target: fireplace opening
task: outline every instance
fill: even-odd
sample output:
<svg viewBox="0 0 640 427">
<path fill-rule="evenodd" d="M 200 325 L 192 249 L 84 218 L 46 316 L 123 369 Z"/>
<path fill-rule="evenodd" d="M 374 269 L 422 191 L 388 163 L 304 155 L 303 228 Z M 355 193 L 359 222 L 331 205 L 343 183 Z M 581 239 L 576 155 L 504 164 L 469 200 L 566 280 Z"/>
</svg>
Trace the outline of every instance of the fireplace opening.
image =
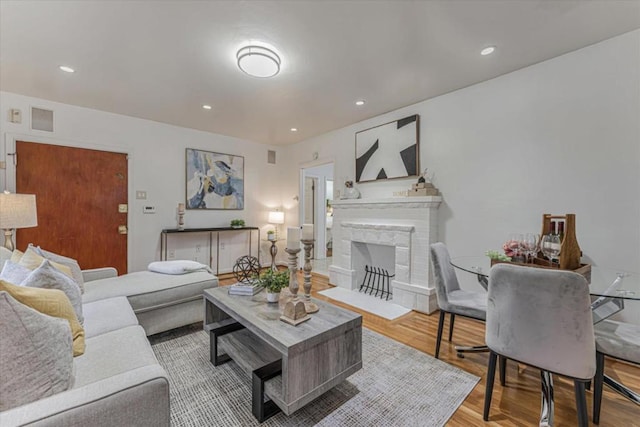
<svg viewBox="0 0 640 427">
<path fill-rule="evenodd" d="M 388 300 L 391 295 L 390 279 L 396 276 L 394 275 L 390 275 L 388 271 L 378 267 L 366 265 L 365 268 L 365 276 L 359 290 L 359 292 L 367 293 L 376 297 L 385 298 Z"/>
<path fill-rule="evenodd" d="M 352 241 L 351 259 L 352 263 L 351 269 L 355 271 L 356 279 L 355 286 L 360 286 L 361 292 L 367 289 L 366 293 L 370 293 L 371 289 L 373 289 L 372 295 L 379 296 L 383 292 L 382 286 L 384 285 L 385 296 L 388 300 L 392 297 L 393 291 L 391 284 L 391 278 L 395 276 L 396 251 L 394 246 L 362 242 Z M 376 295 L 376 287 L 378 291 Z"/>
</svg>

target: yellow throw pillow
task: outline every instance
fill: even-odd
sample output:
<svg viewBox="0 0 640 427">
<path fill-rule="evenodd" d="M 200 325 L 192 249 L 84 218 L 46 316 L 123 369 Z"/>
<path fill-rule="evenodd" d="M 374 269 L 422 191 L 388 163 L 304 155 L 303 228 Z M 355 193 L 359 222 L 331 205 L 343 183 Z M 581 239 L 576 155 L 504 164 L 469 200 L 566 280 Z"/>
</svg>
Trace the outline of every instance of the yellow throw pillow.
<svg viewBox="0 0 640 427">
<path fill-rule="evenodd" d="M 6 291 L 15 299 L 21 303 L 34 309 L 41 313 L 54 317 L 65 319 L 70 323 L 73 342 L 73 353 L 74 357 L 84 354 L 85 348 L 85 332 L 78 320 L 70 301 L 63 291 L 55 289 L 47 289 L 17 286 L 11 284 L 0 279 L 0 291 Z"/>
<path fill-rule="evenodd" d="M 34 270 L 40 266 L 45 259 L 45 258 L 37 254 L 32 247 L 29 247 L 22 257 L 17 263 L 31 270 Z M 72 279 L 73 279 L 73 275 L 69 267 L 59 263 L 51 261 L 49 261 L 51 265 Z"/>
<path fill-rule="evenodd" d="M 24 254 L 24 253 L 18 250 L 19 249 L 14 249 L 11 256 L 10 260 L 15 263 L 18 264 Z"/>
</svg>

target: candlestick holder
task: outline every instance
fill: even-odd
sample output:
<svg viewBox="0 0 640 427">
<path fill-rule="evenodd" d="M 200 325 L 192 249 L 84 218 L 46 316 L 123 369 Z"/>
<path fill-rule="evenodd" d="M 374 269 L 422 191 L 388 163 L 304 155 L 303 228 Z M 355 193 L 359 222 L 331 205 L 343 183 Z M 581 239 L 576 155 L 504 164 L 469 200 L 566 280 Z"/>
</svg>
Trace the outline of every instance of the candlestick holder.
<svg viewBox="0 0 640 427">
<path fill-rule="evenodd" d="M 184 204 L 180 203 L 179 205 L 178 203 L 178 230 L 182 231 L 185 227 L 184 226 L 184 216 L 185 212 L 184 208 Z"/>
<path fill-rule="evenodd" d="M 305 307 L 305 303 L 299 299 L 298 294 L 299 288 L 297 276 L 297 256 L 301 249 L 299 248 L 294 249 L 284 248 L 288 255 L 288 264 L 290 273 L 289 286 L 289 291 L 291 295 L 284 306 L 280 320 L 295 326 L 305 321 L 310 319 Z"/>
<path fill-rule="evenodd" d="M 307 313 L 314 313 L 319 311 L 319 307 L 311 301 L 311 274 L 312 266 L 310 261 L 311 259 L 311 250 L 313 249 L 315 240 L 313 239 L 302 239 L 301 242 L 303 243 L 305 254 L 305 263 L 303 268 L 304 274 L 304 302 Z"/>
</svg>

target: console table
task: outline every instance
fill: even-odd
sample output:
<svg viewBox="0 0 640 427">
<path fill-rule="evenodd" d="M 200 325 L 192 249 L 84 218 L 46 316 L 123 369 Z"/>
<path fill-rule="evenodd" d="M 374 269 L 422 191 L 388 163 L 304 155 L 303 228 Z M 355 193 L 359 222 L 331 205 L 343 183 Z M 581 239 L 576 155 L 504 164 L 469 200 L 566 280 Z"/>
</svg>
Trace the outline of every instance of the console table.
<svg viewBox="0 0 640 427">
<path fill-rule="evenodd" d="M 260 237 L 260 229 L 257 227 L 243 227 L 239 228 L 227 227 L 218 227 L 214 228 L 187 228 L 182 230 L 178 229 L 163 229 L 161 232 L 161 242 L 160 255 L 162 261 L 167 260 L 168 244 L 168 236 L 177 236 L 195 233 L 209 233 L 209 267 L 213 269 L 213 250 L 214 233 L 216 238 L 216 275 L 219 275 L 220 232 L 239 231 L 245 231 L 249 233 L 249 256 L 252 252 L 252 232 L 256 230 L 258 235 L 256 241 L 259 247 Z M 258 246 L 258 262 L 260 257 L 260 251 Z"/>
<path fill-rule="evenodd" d="M 362 316 L 358 314 L 319 300 L 313 300 L 321 309 L 312 315 L 310 320 L 297 326 L 290 325 L 279 320 L 284 299 L 280 304 L 267 303 L 264 291 L 252 296 L 229 295 L 226 286 L 204 290 L 205 310 L 204 329 L 211 334 L 210 361 L 215 365 L 232 360 L 244 371 L 253 377 L 253 414 L 261 422 L 281 409 L 288 416 L 343 381 L 349 376 L 362 368 Z M 272 399 L 265 403 L 264 395 Z M 219 355 L 218 346 L 225 353 Z"/>
</svg>

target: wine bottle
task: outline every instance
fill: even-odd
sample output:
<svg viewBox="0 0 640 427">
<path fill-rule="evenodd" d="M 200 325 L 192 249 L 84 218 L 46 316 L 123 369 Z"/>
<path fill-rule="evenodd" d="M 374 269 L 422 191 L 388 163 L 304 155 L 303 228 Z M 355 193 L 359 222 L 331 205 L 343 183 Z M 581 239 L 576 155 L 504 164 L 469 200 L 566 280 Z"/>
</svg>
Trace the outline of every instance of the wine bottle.
<svg viewBox="0 0 640 427">
<path fill-rule="evenodd" d="M 557 224 L 557 230 L 561 243 L 564 239 L 564 228 L 565 222 L 563 221 L 558 221 Z"/>
<path fill-rule="evenodd" d="M 576 221 L 575 214 L 567 214 L 565 222 L 566 228 L 564 235 L 564 240 L 562 241 L 560 257 L 560 268 L 567 270 L 574 270 L 580 267 L 580 262 L 581 252 L 576 235 Z"/>
</svg>

